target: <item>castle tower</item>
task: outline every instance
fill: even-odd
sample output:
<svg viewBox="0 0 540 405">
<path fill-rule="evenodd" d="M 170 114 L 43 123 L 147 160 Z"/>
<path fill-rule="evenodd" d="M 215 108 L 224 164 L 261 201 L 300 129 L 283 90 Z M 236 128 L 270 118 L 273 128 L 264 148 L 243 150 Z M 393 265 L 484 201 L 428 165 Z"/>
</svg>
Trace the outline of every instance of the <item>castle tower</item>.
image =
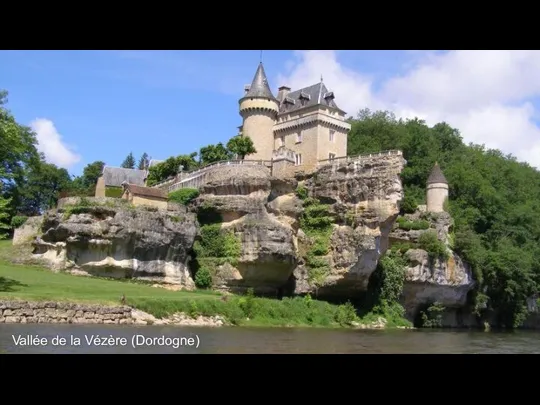
<svg viewBox="0 0 540 405">
<path fill-rule="evenodd" d="M 427 193 L 426 197 L 427 201 L 427 212 L 433 212 L 435 213 L 444 211 L 444 204 L 448 197 L 449 191 L 448 183 L 444 175 L 437 162 L 436 162 L 427 181 Z"/>
<path fill-rule="evenodd" d="M 252 140 L 257 153 L 245 157 L 251 160 L 271 160 L 274 148 L 274 139 L 273 128 L 276 122 L 276 118 L 279 111 L 279 103 L 272 93 L 270 89 L 266 75 L 261 61 L 258 67 L 251 85 L 246 87 L 246 92 L 243 97 L 239 100 L 240 110 L 240 114 L 243 118 L 242 135 L 250 137 Z"/>
</svg>

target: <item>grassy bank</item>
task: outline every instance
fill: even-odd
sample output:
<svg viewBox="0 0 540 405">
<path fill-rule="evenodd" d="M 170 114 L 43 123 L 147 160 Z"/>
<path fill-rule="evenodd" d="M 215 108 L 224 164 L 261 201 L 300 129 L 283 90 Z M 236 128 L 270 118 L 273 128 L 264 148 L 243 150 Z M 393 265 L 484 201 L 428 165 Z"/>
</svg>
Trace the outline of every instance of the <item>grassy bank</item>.
<svg viewBox="0 0 540 405">
<path fill-rule="evenodd" d="M 240 296 L 229 296 L 225 298 L 220 294 L 206 290 L 188 291 L 171 291 L 135 282 L 76 276 L 63 273 L 54 273 L 38 266 L 16 265 L 9 262 L 8 258 L 13 256 L 15 249 L 11 245 L 11 241 L 0 241 L 0 299 L 44 300 L 119 305 L 121 296 L 125 294 L 127 304 L 161 318 L 177 312 L 184 312 L 193 316 L 202 315 L 206 316 L 221 315 L 235 325 L 272 326 L 347 327 L 355 323 L 369 323 L 377 319 L 371 314 L 362 319 L 358 318 L 352 304 L 334 305 L 306 297 L 278 300 L 255 297 L 251 294 Z"/>
</svg>

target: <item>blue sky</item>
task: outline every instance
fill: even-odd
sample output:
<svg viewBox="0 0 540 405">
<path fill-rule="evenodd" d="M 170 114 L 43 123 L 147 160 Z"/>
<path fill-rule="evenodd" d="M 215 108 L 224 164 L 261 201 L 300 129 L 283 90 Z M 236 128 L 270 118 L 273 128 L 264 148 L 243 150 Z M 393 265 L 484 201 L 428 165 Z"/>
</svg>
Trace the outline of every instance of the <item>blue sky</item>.
<svg viewBox="0 0 540 405">
<path fill-rule="evenodd" d="M 33 125 L 48 160 L 66 168 L 77 176 L 85 165 L 96 160 L 103 160 L 109 165 L 119 165 L 131 150 L 137 158 L 144 152 L 157 159 L 195 151 L 210 143 L 225 142 L 236 133 L 241 121 L 237 106 L 245 84 L 250 83 L 259 62 L 260 51 L 0 51 L 0 88 L 9 91 L 8 107 L 22 124 Z M 322 73 L 325 82 L 336 94 L 336 102 L 352 116 L 363 107 L 391 109 L 401 116 L 419 116 L 433 123 L 444 119 L 463 130 L 465 139 L 488 144 L 516 154 L 523 159 L 540 164 L 540 138 L 536 120 L 536 98 L 540 85 L 523 86 L 524 77 L 532 81 L 540 65 L 538 51 L 531 51 L 520 59 L 502 53 L 471 56 L 458 51 L 263 51 L 263 60 L 272 90 L 284 84 L 294 88 L 318 82 Z M 519 147 L 508 141 L 508 130 L 519 130 L 524 144 Z M 487 71 L 481 64 L 488 58 L 497 61 L 498 68 Z"/>
</svg>

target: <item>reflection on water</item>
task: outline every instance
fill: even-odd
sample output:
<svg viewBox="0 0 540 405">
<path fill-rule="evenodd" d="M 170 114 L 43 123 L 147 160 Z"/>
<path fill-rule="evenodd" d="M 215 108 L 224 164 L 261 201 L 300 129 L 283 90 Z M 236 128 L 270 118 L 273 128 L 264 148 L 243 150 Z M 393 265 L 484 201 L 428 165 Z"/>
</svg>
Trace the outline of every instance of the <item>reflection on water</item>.
<svg viewBox="0 0 540 405">
<path fill-rule="evenodd" d="M 450 331 L 398 330 L 384 331 L 258 328 L 205 328 L 150 326 L 70 325 L 46 324 L 1 324 L 0 329 L 0 353 L 18 353 L 22 354 L 39 353 L 159 353 L 167 354 L 208 353 L 339 353 L 343 354 L 386 353 L 540 353 L 540 332 L 488 333 L 477 331 Z M 141 344 L 133 348 L 132 343 Z M 18 338 L 18 344 L 13 340 Z"/>
</svg>

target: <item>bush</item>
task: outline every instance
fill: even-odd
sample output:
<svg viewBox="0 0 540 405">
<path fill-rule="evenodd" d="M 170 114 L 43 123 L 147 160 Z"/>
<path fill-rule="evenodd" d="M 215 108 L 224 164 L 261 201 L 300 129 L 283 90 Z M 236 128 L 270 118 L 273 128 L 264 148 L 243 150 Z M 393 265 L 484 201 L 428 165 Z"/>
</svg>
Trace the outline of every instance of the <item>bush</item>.
<svg viewBox="0 0 540 405">
<path fill-rule="evenodd" d="M 422 234 L 419 238 L 418 243 L 420 249 L 427 251 L 430 258 L 435 259 L 439 258 L 445 260 L 446 260 L 450 257 L 448 250 L 443 242 L 438 239 L 437 231 L 433 230 L 428 230 Z"/>
<path fill-rule="evenodd" d="M 188 205 L 192 201 L 199 196 L 199 190 L 192 188 L 183 188 L 169 193 L 168 197 L 169 201 L 180 204 L 184 205 Z"/>
<path fill-rule="evenodd" d="M 11 221 L 11 225 L 14 229 L 17 228 L 18 228 L 25 224 L 28 218 L 27 216 L 21 216 L 17 215 L 17 216 L 12 217 Z"/>
<path fill-rule="evenodd" d="M 423 220 L 407 220 L 407 219 L 403 217 L 399 217 L 396 221 L 399 227 L 400 228 L 404 230 L 425 230 L 429 229 L 430 225 L 429 221 Z"/>
<path fill-rule="evenodd" d="M 211 273 L 207 267 L 202 267 L 197 270 L 194 281 L 197 288 L 203 289 L 207 289 L 211 287 L 212 285 L 212 277 Z"/>
</svg>

